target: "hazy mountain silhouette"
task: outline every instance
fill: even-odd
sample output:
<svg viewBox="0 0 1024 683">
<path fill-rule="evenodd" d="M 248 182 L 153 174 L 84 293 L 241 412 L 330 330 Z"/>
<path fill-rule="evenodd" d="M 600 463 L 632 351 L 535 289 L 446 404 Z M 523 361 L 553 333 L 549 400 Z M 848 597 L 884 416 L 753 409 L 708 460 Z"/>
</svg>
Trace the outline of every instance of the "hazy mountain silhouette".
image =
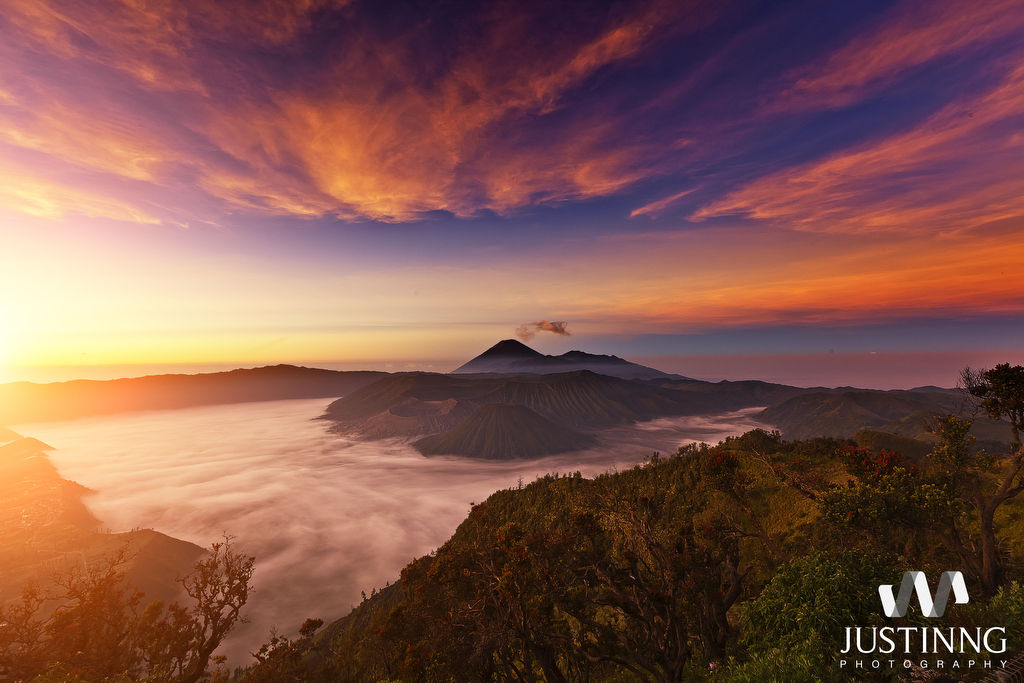
<svg viewBox="0 0 1024 683">
<path fill-rule="evenodd" d="M 41 579 L 44 588 L 48 587 L 47 577 L 105 558 L 123 547 L 130 547 L 128 560 L 124 567 L 127 579 L 146 594 L 147 599 L 177 600 L 182 587 L 174 580 L 189 571 L 196 559 L 206 552 L 203 548 L 149 529 L 141 529 L 115 534 L 97 532 L 102 523 L 94 517 L 81 500 L 90 490 L 75 482 L 61 478 L 46 453 L 51 447 L 32 437 L 16 439 L 0 446 L 0 565 L 4 572 L 4 580 L 12 585 Z M 14 599 L 15 591 L 5 596 Z"/>
<path fill-rule="evenodd" d="M 495 374 L 469 377 L 420 373 L 389 376 L 333 402 L 322 417 L 335 423 L 333 431 L 357 434 L 371 438 L 432 434 L 454 427 L 483 405 L 502 403 L 523 405 L 558 425 L 574 429 L 597 429 L 669 416 L 691 415 L 732 409 L 732 402 L 717 397 L 690 393 L 597 374 L 587 369 L 573 372 L 539 376 L 511 376 Z"/>
<path fill-rule="evenodd" d="M 681 376 L 664 372 L 627 361 L 616 356 L 592 354 L 574 350 L 558 356 L 544 355 L 513 339 L 507 339 L 499 342 L 478 356 L 453 371 L 452 374 L 475 374 L 490 373 L 513 374 L 547 374 L 569 372 L 576 370 L 588 370 L 601 374 L 626 379 L 646 379 L 663 378 L 686 379 Z"/>
<path fill-rule="evenodd" d="M 458 455 L 484 459 L 519 459 L 545 456 L 584 449 L 596 444 L 596 439 L 553 423 L 522 404 L 497 403 L 482 406 L 466 419 L 448 431 L 421 439 L 411 444 L 425 455 Z"/>
<path fill-rule="evenodd" d="M 851 437 L 861 430 L 868 429 L 897 433 L 913 438 L 927 429 L 928 421 L 923 416 L 956 412 L 958 393 L 946 390 L 924 392 L 902 391 L 875 392 L 871 391 L 858 391 L 828 394 L 818 392 L 803 394 L 778 403 L 757 414 L 756 419 L 778 427 L 786 440 L 805 439 L 818 436 Z M 917 416 L 913 421 L 905 423 L 906 429 L 896 429 L 898 423 L 913 415 Z"/>
<path fill-rule="evenodd" d="M 8 428 L 4 426 L 0 425 L 0 444 L 2 444 L 22 438 L 21 435 Z"/>
<path fill-rule="evenodd" d="M 284 399 L 339 397 L 377 380 L 388 373 L 372 371 L 345 372 L 284 365 L 276 365 L 250 369 L 240 369 L 224 372 L 188 375 L 180 374 L 151 376 L 103 381 L 83 380 L 44 384 L 18 382 L 0 385 L 0 424 L 17 424 L 30 422 L 63 420 L 86 416 L 118 413 L 139 410 L 166 409 Z"/>
</svg>

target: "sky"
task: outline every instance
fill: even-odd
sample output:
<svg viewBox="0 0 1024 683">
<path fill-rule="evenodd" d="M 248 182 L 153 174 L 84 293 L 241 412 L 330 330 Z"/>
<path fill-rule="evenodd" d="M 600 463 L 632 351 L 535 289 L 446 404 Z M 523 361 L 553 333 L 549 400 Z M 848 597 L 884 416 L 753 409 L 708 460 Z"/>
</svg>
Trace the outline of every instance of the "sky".
<svg viewBox="0 0 1024 683">
<path fill-rule="evenodd" d="M 751 376 L 805 359 L 844 367 L 834 383 L 853 383 L 868 354 L 890 358 L 889 372 L 936 358 L 1024 360 L 1024 17 L 1017 0 L 840 3 L 833 0 L 562 2 L 367 2 L 358 0 L 5 0 L 0 15 L 0 381 L 142 374 L 148 369 L 239 367 L 283 362 L 349 369 L 369 366 L 449 370 L 531 323 L 560 322 L 565 335 L 538 327 L 530 344 L 546 354 L 578 349 L 688 368 L 680 359 L 710 359 L 725 369 L 731 356 Z"/>
</svg>

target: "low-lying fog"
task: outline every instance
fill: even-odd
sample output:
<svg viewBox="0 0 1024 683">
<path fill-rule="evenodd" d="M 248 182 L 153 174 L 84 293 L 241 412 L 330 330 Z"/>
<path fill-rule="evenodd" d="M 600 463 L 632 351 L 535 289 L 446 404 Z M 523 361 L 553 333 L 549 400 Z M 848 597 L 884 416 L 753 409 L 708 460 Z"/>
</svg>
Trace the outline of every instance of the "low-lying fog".
<svg viewBox="0 0 1024 683">
<path fill-rule="evenodd" d="M 441 545 L 465 517 L 472 502 L 480 502 L 495 490 L 517 486 L 520 476 L 525 484 L 546 473 L 580 471 L 586 476 L 633 466 L 655 450 L 667 453 L 692 440 L 714 442 L 759 426 L 748 417 L 750 410 L 719 416 L 664 419 L 605 432 L 599 448 L 531 461 L 494 462 L 445 457 L 426 459 L 402 440 L 363 442 L 328 433 L 329 423 L 311 419 L 322 414 L 330 400 L 320 399 L 256 403 L 137 413 L 12 427 L 20 433 L 40 439 L 57 449 L 49 454 L 63 476 L 96 490 L 86 501 L 97 517 L 116 532 L 145 526 L 207 547 L 226 533 L 236 536 L 236 549 L 257 557 L 254 590 L 245 611 L 253 621 L 236 632 L 223 650 L 233 666 L 252 662 L 248 654 L 266 640 L 271 626 L 290 636 L 308 616 L 330 621 L 342 616 L 361 600 L 360 594 L 397 580 L 404 565 Z"/>
</svg>

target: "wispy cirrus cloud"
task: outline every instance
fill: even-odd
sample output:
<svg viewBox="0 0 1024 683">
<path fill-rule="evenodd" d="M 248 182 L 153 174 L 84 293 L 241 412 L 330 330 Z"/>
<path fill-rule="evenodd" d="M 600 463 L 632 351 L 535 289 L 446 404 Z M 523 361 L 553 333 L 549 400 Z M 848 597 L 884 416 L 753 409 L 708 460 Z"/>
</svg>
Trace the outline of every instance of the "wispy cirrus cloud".
<svg viewBox="0 0 1024 683">
<path fill-rule="evenodd" d="M 823 59 L 794 70 L 788 77 L 792 84 L 782 89 L 768 104 L 767 111 L 841 108 L 858 103 L 895 83 L 908 72 L 932 61 L 947 58 L 959 58 L 989 48 L 994 41 L 1019 35 L 1024 29 L 1024 15 L 1017 0 L 993 0 L 968 7 L 954 0 L 938 0 L 931 2 L 913 0 L 901 3 L 883 17 L 875 28 L 858 35 Z"/>
<path fill-rule="evenodd" d="M 703 202 L 690 216 L 697 220 L 729 214 L 773 220 L 805 230 L 917 229 L 950 216 L 952 224 L 1000 219 L 1007 200 L 1012 206 L 1019 189 L 1008 168 L 1017 168 L 1016 133 L 1020 126 L 1014 119 L 1014 107 L 1020 107 L 1015 87 L 1024 58 L 1024 17 L 1013 0 L 998 0 L 975 8 L 944 0 L 927 4 L 909 0 L 869 20 L 848 41 L 760 83 L 756 105 L 720 122 L 723 127 L 713 142 L 727 158 L 790 127 L 795 131 L 786 145 L 740 164 L 735 174 L 717 172 L 699 186 L 645 204 L 630 214 L 658 216 L 685 199 Z M 695 150 L 695 169 L 714 164 L 704 143 Z M 925 96 L 911 102 L 900 96 L 904 86 Z M 958 82 L 960 87 L 941 93 L 946 84 Z M 874 121 L 867 136 L 862 121 Z M 828 145 L 817 143 L 827 130 Z M 747 174 L 744 167 L 765 169 Z M 815 149 L 809 161 L 804 148 Z M 804 159 L 794 166 L 789 158 Z"/>
<path fill-rule="evenodd" d="M 5 210 L 43 219 L 60 219 L 66 216 L 71 205 L 77 215 L 93 218 L 104 218 L 126 222 L 156 224 L 160 222 L 159 218 L 132 203 L 124 202 L 105 193 L 73 188 L 53 181 L 47 178 L 28 174 L 23 169 L 15 170 L 0 167 L 0 204 Z"/>
<path fill-rule="evenodd" d="M 693 213 L 694 220 L 726 215 L 739 215 L 784 224 L 799 230 L 866 232 L 891 230 L 921 232 L 957 230 L 1024 214 L 1024 140 L 1021 133 L 1020 111 L 1024 111 L 1024 52 L 999 64 L 1005 71 L 1001 80 L 982 94 L 947 105 L 909 131 L 871 140 L 819 159 L 763 177 Z"/>
</svg>

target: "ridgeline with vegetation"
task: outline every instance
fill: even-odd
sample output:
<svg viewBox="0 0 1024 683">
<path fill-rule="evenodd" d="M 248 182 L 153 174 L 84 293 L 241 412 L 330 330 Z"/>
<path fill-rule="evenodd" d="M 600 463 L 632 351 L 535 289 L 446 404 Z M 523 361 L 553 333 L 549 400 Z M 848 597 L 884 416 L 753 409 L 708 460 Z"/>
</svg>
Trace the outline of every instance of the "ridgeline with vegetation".
<svg viewBox="0 0 1024 683">
<path fill-rule="evenodd" d="M 633 468 L 588 479 L 577 473 L 551 474 L 525 486 L 496 492 L 474 508 L 447 543 L 404 568 L 400 581 L 373 592 L 346 617 L 323 628 L 322 619 L 307 619 L 296 639 L 276 635 L 255 654 L 255 664 L 231 676 L 240 681 L 376 682 L 663 683 L 678 681 L 778 682 L 935 680 L 940 659 L 952 680 L 980 680 L 1024 649 L 1024 606 L 1021 490 L 1024 461 L 1024 368 L 1004 365 L 985 372 L 964 372 L 964 384 L 977 414 L 1009 422 L 1014 442 L 1001 452 L 980 449 L 971 434 L 971 417 L 937 414 L 931 444 L 884 432 L 863 431 L 854 439 L 820 437 L 786 442 L 778 432 L 755 430 L 713 446 L 693 443 L 667 456 L 656 454 Z M 897 664 L 852 669 L 842 659 L 847 627 L 1004 629 L 1005 650 L 941 654 L 936 640 L 905 668 L 902 655 L 852 655 L 863 660 L 894 658 Z M 942 572 L 958 570 L 965 576 L 970 602 L 948 605 L 941 617 L 923 615 L 914 601 L 903 616 L 885 616 L 878 586 L 900 586 L 905 571 L 923 571 L 933 587 Z M 53 676 L 67 665 L 52 653 L 42 681 L 187 680 L 148 664 L 146 644 L 134 646 L 134 667 L 118 672 L 80 667 L 64 678 Z M 46 626 L 39 641 L 61 653 L 60 612 Z M 7 662 L 22 656 L 8 638 L 0 647 Z"/>
</svg>

